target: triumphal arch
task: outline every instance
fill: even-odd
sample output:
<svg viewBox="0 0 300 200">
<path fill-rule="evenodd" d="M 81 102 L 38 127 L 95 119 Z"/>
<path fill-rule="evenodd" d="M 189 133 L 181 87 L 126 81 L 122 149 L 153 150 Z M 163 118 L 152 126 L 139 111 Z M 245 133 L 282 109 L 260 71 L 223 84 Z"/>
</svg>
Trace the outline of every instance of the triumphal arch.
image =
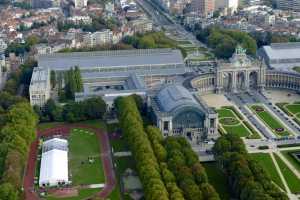
<svg viewBox="0 0 300 200">
<path fill-rule="evenodd" d="M 238 46 L 235 51 L 232 57 L 227 61 L 218 61 L 216 69 L 216 89 L 216 93 L 227 92 L 231 92 L 236 93 L 246 91 L 253 89 L 258 90 L 263 90 L 265 86 L 265 79 L 266 67 L 263 61 L 254 59 L 246 55 L 246 50 L 239 46 Z"/>
</svg>

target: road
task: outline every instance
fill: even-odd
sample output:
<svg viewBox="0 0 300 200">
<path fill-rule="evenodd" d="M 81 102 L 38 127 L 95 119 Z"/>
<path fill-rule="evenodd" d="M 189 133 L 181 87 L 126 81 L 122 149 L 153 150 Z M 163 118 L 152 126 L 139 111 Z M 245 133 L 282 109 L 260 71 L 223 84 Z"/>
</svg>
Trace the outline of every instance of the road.
<svg viewBox="0 0 300 200">
<path fill-rule="evenodd" d="M 175 31 L 180 34 L 181 38 L 185 38 L 191 42 L 195 45 L 199 47 L 203 47 L 207 48 L 206 45 L 202 43 L 198 40 L 197 39 L 193 33 L 189 32 L 181 25 L 174 21 L 170 15 L 162 10 L 158 5 L 148 0 L 136 0 L 136 1 L 152 19 L 154 23 L 160 26 L 169 31 Z"/>
</svg>

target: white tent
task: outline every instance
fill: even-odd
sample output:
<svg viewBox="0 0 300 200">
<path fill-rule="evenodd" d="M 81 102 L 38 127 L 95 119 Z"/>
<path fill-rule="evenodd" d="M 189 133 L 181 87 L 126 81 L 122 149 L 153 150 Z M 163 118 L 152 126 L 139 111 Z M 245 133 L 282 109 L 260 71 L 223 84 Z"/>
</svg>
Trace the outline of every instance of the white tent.
<svg viewBox="0 0 300 200">
<path fill-rule="evenodd" d="M 41 186 L 53 186 L 61 184 L 67 184 L 68 182 L 68 144 L 67 140 L 58 138 L 54 138 L 43 143 L 43 150 L 42 154 L 40 171 L 39 184 Z"/>
</svg>

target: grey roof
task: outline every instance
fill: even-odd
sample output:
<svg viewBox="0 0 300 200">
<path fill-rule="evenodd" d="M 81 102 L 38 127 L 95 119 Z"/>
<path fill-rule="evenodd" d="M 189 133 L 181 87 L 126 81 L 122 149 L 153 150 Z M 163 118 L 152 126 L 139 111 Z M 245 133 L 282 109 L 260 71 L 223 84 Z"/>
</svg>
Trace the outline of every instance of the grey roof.
<svg viewBox="0 0 300 200">
<path fill-rule="evenodd" d="M 178 64 L 182 64 L 184 63 L 182 55 L 179 50 L 169 49 L 144 49 L 142 50 L 125 50 L 109 51 L 87 52 L 63 53 L 44 54 L 38 55 L 38 63 L 39 67 L 48 68 L 55 70 L 67 70 L 72 67 L 79 66 L 82 70 L 87 69 L 103 67 L 125 67 L 159 65 Z"/>
<path fill-rule="evenodd" d="M 275 43 L 268 46 L 263 46 L 263 49 L 269 58 L 270 59 L 291 59 L 300 58 L 300 43 L 283 43 L 279 44 Z"/>
<path fill-rule="evenodd" d="M 161 110 L 165 112 L 172 112 L 176 110 L 176 109 L 184 106 L 188 106 L 190 107 L 192 106 L 199 107 L 198 103 L 192 95 L 187 89 L 180 85 L 168 85 L 168 86 L 164 88 L 158 93 L 157 98 L 159 105 Z"/>
</svg>

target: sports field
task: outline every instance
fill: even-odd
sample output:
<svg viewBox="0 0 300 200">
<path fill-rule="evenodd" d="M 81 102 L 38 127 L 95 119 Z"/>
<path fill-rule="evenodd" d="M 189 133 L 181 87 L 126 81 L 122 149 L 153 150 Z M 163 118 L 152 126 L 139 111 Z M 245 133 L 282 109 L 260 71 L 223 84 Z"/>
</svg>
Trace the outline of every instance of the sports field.
<svg viewBox="0 0 300 200">
<path fill-rule="evenodd" d="M 279 137 L 292 135 L 283 125 L 282 123 L 275 118 L 272 114 L 268 112 L 264 106 L 260 105 L 253 105 L 249 107 L 251 108 L 251 109 L 264 123 L 275 135 L 279 136 Z"/>
<path fill-rule="evenodd" d="M 73 129 L 68 139 L 69 143 L 69 160 L 70 172 L 72 176 L 71 180 L 73 185 L 80 185 L 95 184 L 104 183 L 105 181 L 104 175 L 102 167 L 102 163 L 100 157 L 100 149 L 98 137 L 92 132 L 88 131 L 84 129 Z M 90 162 L 89 160 L 90 157 Z"/>
<path fill-rule="evenodd" d="M 217 110 L 219 117 L 219 121 L 221 126 L 225 131 L 226 133 L 230 133 L 235 134 L 241 137 L 257 138 L 261 138 L 258 134 L 249 123 L 246 122 L 238 111 L 232 107 L 223 107 Z"/>
</svg>

